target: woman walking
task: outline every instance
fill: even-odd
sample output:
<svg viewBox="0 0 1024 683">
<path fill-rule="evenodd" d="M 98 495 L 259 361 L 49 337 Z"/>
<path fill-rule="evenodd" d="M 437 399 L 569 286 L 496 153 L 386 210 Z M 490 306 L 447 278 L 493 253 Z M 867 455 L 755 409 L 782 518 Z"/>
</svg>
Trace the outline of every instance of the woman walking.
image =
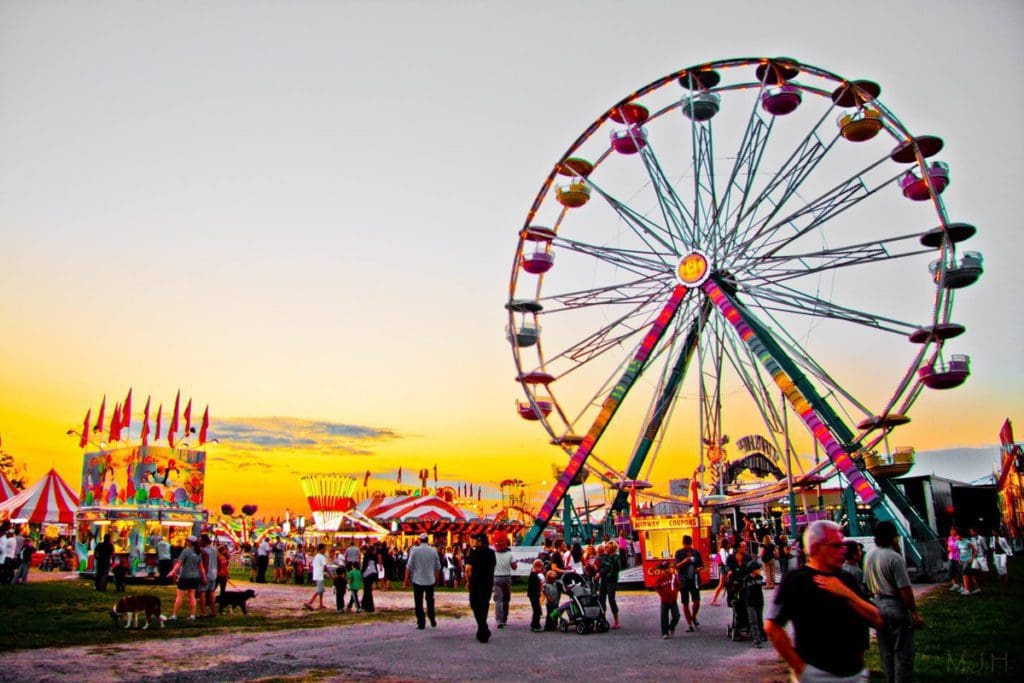
<svg viewBox="0 0 1024 683">
<path fill-rule="evenodd" d="M 177 578 L 176 585 L 177 590 L 172 613 L 168 620 L 172 621 L 177 619 L 177 612 L 185 595 L 187 594 L 189 603 L 189 621 L 195 620 L 196 610 L 196 589 L 207 583 L 205 568 L 200 560 L 200 553 L 196 536 L 189 536 L 176 564 L 172 569 L 169 575 L 172 579 Z"/>
</svg>

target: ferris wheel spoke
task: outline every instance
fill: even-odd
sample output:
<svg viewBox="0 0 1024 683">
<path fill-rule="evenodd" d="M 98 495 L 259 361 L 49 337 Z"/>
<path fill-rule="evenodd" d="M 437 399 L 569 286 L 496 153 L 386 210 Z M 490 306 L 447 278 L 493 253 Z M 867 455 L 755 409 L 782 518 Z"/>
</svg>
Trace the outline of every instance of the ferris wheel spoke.
<svg viewBox="0 0 1024 683">
<path fill-rule="evenodd" d="M 858 324 L 903 335 L 909 335 L 918 326 L 909 322 L 841 305 L 793 288 L 778 284 L 771 286 L 746 286 L 741 290 L 760 307 L 767 310 L 829 318 Z"/>
<path fill-rule="evenodd" d="M 761 257 L 751 264 L 749 280 L 773 283 L 799 278 L 845 267 L 934 253 L 933 249 L 916 249 L 898 252 L 889 246 L 917 237 L 916 233 L 886 239 L 839 247 L 827 248 L 812 252 Z"/>
<path fill-rule="evenodd" d="M 566 292 L 550 294 L 539 299 L 539 303 L 545 304 L 545 315 L 596 305 L 619 305 L 650 301 L 655 295 L 662 294 L 672 287 L 664 280 L 645 277 L 632 281 Z M 554 309 L 546 304 L 553 301 L 560 306 Z"/>
<path fill-rule="evenodd" d="M 596 193 L 600 195 L 622 220 L 648 248 L 649 253 L 657 255 L 677 253 L 674 244 L 676 237 L 668 227 L 651 220 L 604 190 L 588 178 L 588 184 Z M 661 249 L 655 248 L 652 241 L 660 245 Z M 668 260 L 665 260 L 665 266 L 670 267 Z"/>
<path fill-rule="evenodd" d="M 653 145 L 649 144 L 639 153 L 650 179 L 651 186 L 656 196 L 665 224 L 674 227 L 676 237 L 682 239 L 684 244 L 693 245 L 696 237 L 695 232 L 695 219 L 678 195 L 673 185 L 666 176 L 653 150 Z M 679 253 L 680 249 L 673 238 L 673 245 L 676 249 L 675 253 Z"/>
<path fill-rule="evenodd" d="M 752 109 L 727 181 L 724 186 L 721 200 L 714 213 L 721 218 L 724 215 L 729 217 L 742 215 L 746 198 L 751 191 L 765 150 L 768 142 L 774 121 L 766 122 L 760 115 L 756 101 Z M 732 197 L 734 192 L 739 194 L 738 206 L 732 207 Z"/>
<path fill-rule="evenodd" d="M 756 253 L 761 256 L 771 256 L 806 234 L 821 227 L 827 222 L 843 212 L 865 200 L 897 180 L 900 174 L 889 177 L 873 186 L 869 186 L 864 177 L 866 173 L 884 162 L 888 157 L 880 160 L 798 208 L 792 212 L 770 224 L 758 222 L 750 236 L 735 246 L 739 252 Z M 794 231 L 773 241 L 770 239 L 783 228 L 789 226 Z"/>
<path fill-rule="evenodd" d="M 691 126 L 693 151 L 692 165 L 694 180 L 694 205 L 693 214 L 699 226 L 713 226 L 718 224 L 718 202 L 716 184 L 712 128 L 710 120 L 703 123 L 693 121 Z M 690 242 L 697 248 L 702 248 L 698 242 Z"/>
<path fill-rule="evenodd" d="M 737 340 L 735 334 L 724 335 L 727 343 L 726 352 L 731 365 L 740 377 L 743 385 L 755 404 L 769 432 L 773 433 L 782 432 L 782 421 L 756 358 L 748 347 Z"/>
<path fill-rule="evenodd" d="M 656 254 L 657 258 L 652 258 L 651 252 L 646 250 L 625 249 L 614 247 L 591 244 L 575 240 L 559 239 L 554 243 L 569 250 L 601 261 L 639 275 L 646 275 L 663 274 L 667 272 L 666 264 L 674 255 L 662 253 Z"/>
<path fill-rule="evenodd" d="M 823 141 L 819 131 L 831 111 L 830 107 L 795 148 L 788 159 L 784 162 L 763 187 L 736 217 L 734 230 L 731 234 L 730 247 L 736 243 L 745 241 L 748 233 L 757 226 L 768 224 L 794 195 L 811 173 L 834 147 L 838 135 L 833 134 L 827 141 Z M 758 214 L 764 204 L 770 205 L 770 211 L 765 217 L 758 219 Z"/>
</svg>

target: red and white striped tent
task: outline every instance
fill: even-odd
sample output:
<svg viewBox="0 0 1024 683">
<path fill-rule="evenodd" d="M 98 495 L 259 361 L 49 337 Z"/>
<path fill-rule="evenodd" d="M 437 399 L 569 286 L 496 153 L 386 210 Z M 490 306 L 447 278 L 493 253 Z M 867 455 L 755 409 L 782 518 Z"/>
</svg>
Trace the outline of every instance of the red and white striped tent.
<svg viewBox="0 0 1024 683">
<path fill-rule="evenodd" d="M 3 472 L 0 472 L 0 504 L 15 496 L 18 492 L 13 486 Z"/>
<path fill-rule="evenodd" d="M 357 505 L 357 509 L 367 516 L 383 523 L 411 518 L 422 520 L 466 521 L 470 516 L 468 513 L 437 496 L 392 496 L 381 498 L 373 498 L 362 501 Z"/>
<path fill-rule="evenodd" d="M 78 507 L 78 496 L 74 491 L 60 476 L 55 470 L 51 469 L 44 477 L 35 484 L 0 504 L 0 519 L 12 519 L 25 520 L 31 524 L 53 523 L 73 525 Z"/>
</svg>

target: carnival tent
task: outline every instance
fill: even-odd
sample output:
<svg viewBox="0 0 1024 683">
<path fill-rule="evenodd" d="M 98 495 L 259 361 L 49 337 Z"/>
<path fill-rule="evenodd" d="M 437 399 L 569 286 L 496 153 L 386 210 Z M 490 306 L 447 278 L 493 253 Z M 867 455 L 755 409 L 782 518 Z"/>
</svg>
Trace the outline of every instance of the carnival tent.
<svg viewBox="0 0 1024 683">
<path fill-rule="evenodd" d="M 10 498 L 0 504 L 0 519 L 14 519 L 25 520 L 31 524 L 54 523 L 73 525 L 78 507 L 78 498 L 75 492 L 60 476 L 55 470 L 51 469 L 43 478 L 30 487 Z"/>
<path fill-rule="evenodd" d="M 362 501 L 357 505 L 357 509 L 368 517 L 383 523 L 411 518 L 422 520 L 465 521 L 470 518 L 470 514 L 437 496 L 390 496 L 392 497 L 374 498 Z"/>
<path fill-rule="evenodd" d="M 18 491 L 13 486 L 3 472 L 0 472 L 0 503 L 2 503 L 17 495 Z"/>
</svg>

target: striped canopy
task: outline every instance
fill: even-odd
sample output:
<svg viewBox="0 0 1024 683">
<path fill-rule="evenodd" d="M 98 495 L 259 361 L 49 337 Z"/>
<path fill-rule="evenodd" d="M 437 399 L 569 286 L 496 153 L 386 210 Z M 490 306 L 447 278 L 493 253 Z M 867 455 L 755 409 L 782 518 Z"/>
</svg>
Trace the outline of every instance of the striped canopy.
<svg viewBox="0 0 1024 683">
<path fill-rule="evenodd" d="M 361 501 L 357 507 L 363 513 L 379 522 L 398 521 L 408 518 L 413 518 L 424 520 L 464 521 L 470 517 L 468 513 L 437 496 L 394 496 L 383 498 L 377 498 Z"/>
<path fill-rule="evenodd" d="M 73 524 L 78 505 L 78 497 L 71 487 L 65 482 L 55 470 L 51 469 L 44 477 L 35 484 L 0 504 L 0 519 L 25 519 L 32 524 L 50 523 Z"/>
<path fill-rule="evenodd" d="M 16 495 L 18 492 L 12 485 L 4 473 L 0 471 L 0 504 Z"/>
</svg>

